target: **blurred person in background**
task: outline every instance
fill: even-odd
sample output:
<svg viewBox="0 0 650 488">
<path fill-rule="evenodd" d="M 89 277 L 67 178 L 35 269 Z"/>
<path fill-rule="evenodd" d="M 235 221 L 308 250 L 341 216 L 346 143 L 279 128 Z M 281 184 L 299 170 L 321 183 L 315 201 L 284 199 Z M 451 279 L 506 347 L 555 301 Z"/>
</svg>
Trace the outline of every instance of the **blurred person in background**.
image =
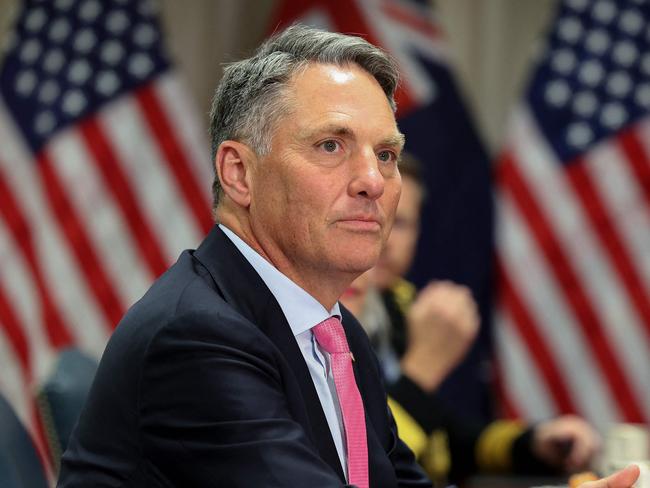
<svg viewBox="0 0 650 488">
<path fill-rule="evenodd" d="M 418 459 L 430 476 L 440 484 L 461 479 L 475 473 L 515 473 L 531 475 L 571 473 L 587 468 L 600 447 L 600 436 L 583 420 L 574 416 L 563 416 L 533 425 L 526 425 L 520 422 L 499 420 L 488 422 L 466 418 L 449 409 L 436 395 L 436 389 L 453 368 L 460 362 L 478 333 L 480 319 L 477 306 L 468 288 L 448 281 L 433 281 L 419 291 L 403 277 L 411 266 L 420 229 L 420 209 L 426 194 L 421 182 L 421 167 L 419 161 L 409 154 L 403 154 L 400 169 L 402 177 L 402 192 L 391 234 L 375 268 L 355 280 L 342 297 L 342 303 L 357 316 L 368 334 L 379 358 L 388 387 L 389 401 L 398 425 L 400 436 L 414 451 Z"/>
</svg>

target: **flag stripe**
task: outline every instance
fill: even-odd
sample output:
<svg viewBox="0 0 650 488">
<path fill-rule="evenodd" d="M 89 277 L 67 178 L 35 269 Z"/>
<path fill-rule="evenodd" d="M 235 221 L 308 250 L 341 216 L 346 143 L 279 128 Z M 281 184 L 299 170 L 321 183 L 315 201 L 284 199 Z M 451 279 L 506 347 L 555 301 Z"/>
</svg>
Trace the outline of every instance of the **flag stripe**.
<svg viewBox="0 0 650 488">
<path fill-rule="evenodd" d="M 12 144 L 3 147 L 3 156 L 0 160 L 0 167 L 7 186 L 12 190 L 14 199 L 33 234 L 32 245 L 43 274 L 44 284 L 69 331 L 83 348 L 98 353 L 102 351 L 108 325 L 101 327 L 105 319 L 96 304 L 73 255 L 53 213 L 53 206 L 48 203 L 46 193 L 43 189 L 43 180 L 32 158 L 7 114 L 4 101 L 0 98 L 0 140 L 11 140 Z M 25 264 L 6 275 L 6 283 L 13 285 L 24 282 L 24 288 L 15 296 L 24 302 L 22 309 L 26 325 L 35 324 L 33 329 L 41 329 L 41 321 L 33 303 L 40 303 L 29 266 Z M 24 252 L 17 243 L 17 248 L 8 250 L 10 256 L 15 256 L 12 263 L 19 261 Z M 38 350 L 37 358 L 43 357 L 45 352 Z M 6 264 L 2 269 L 7 270 Z"/>
<path fill-rule="evenodd" d="M 644 194 L 621 146 L 617 144 L 609 144 L 600 146 L 589 154 L 587 162 L 587 169 L 599 195 L 603 200 L 603 205 L 608 214 L 610 220 L 616 228 L 619 235 L 626 245 L 646 293 L 650 290 L 650 260 L 647 259 L 648 245 L 650 241 L 650 213 L 649 208 L 646 204 Z"/>
<path fill-rule="evenodd" d="M 503 379 L 507 382 L 504 391 L 510 403 L 510 411 L 514 413 L 526 412 L 528 419 L 532 422 L 548 418 L 557 414 L 558 410 L 550 397 L 545 383 L 534 363 L 531 359 L 531 355 L 524 343 L 513 322 L 513 318 L 509 316 L 507 309 L 497 307 L 497 314 L 500 326 L 495 332 L 498 339 L 497 345 L 500 359 L 500 371 Z"/>
<path fill-rule="evenodd" d="M 583 291 L 580 282 L 563 249 L 557 240 L 537 203 L 532 197 L 532 193 L 524 181 L 511 154 L 505 153 L 499 164 L 499 184 L 502 190 L 510 193 L 527 221 L 541 248 L 562 289 L 578 320 L 578 324 L 582 329 L 584 339 L 590 344 L 600 369 L 612 394 L 618 401 L 618 405 L 627 421 L 640 421 L 643 417 L 638 401 L 611 350 L 603 332 L 603 327 Z"/>
<path fill-rule="evenodd" d="M 498 191 L 505 200 L 512 194 L 514 211 L 506 205 L 500 208 L 497 245 L 501 263 L 541 335 L 547 341 L 579 413 L 604 432 L 612 422 L 647 422 L 650 418 L 650 186 L 650 146 L 649 87 L 645 74 L 650 41 L 644 28 L 650 19 L 650 7 L 635 0 L 608 2 L 605 11 L 599 0 L 580 1 L 561 0 L 535 64 L 524 98 L 512 117 L 504 167 L 500 169 Z M 513 384 L 508 377 L 506 387 L 525 388 L 525 383 Z M 522 346 L 532 353 L 531 345 Z"/>
<path fill-rule="evenodd" d="M 0 326 L 5 330 L 5 335 L 9 341 L 13 349 L 14 353 L 19 359 L 23 373 L 29 382 L 32 378 L 32 373 L 31 352 L 27 338 L 23 331 L 27 329 L 19 321 L 18 316 L 6 294 L 2 286 L 2 282 L 0 282 L 0 316 L 3 320 L 0 320 Z"/>
<path fill-rule="evenodd" d="M 509 277 L 513 288 L 539 328 L 538 332 L 543 338 L 557 365 L 557 369 L 564 375 L 564 380 L 576 406 L 584 417 L 595 423 L 602 424 L 602 420 L 608 418 L 617 418 L 618 407 L 612 404 L 609 393 L 603 381 L 588 343 L 583 342 L 581 332 L 556 280 L 521 214 L 506 193 L 500 192 L 496 199 L 498 213 L 501 217 L 497 229 L 499 260 Z M 532 357 L 532 353 L 527 350 L 518 353 L 518 357 Z M 588 398 L 577 393 L 585 390 L 590 392 Z M 508 327 L 515 328 L 515 324 L 509 322 Z M 508 315 L 509 321 L 513 322 L 512 316 Z M 511 336 L 505 333 L 506 338 Z M 518 344 L 522 341 L 514 341 Z"/>
<path fill-rule="evenodd" d="M 169 120 L 161 107 L 158 95 L 151 87 L 147 86 L 137 92 L 136 97 L 152 131 L 164 155 L 164 160 L 175 176 L 186 199 L 192 209 L 198 226 L 205 235 L 213 225 L 213 221 L 210 210 L 203 197 L 204 194 L 194 176 L 186 154 L 182 149 Z"/>
<path fill-rule="evenodd" d="M 14 239 L 28 264 L 35 283 L 40 302 L 41 319 L 51 345 L 56 348 L 64 347 L 72 343 L 72 338 L 63 321 L 59 312 L 54 303 L 47 287 L 33 246 L 34 238 L 32 230 L 27 222 L 1 172 L 0 173 L 0 213 L 12 233 Z"/>
<path fill-rule="evenodd" d="M 153 230 L 158 237 L 166 260 L 170 263 L 176 259 L 181 251 L 188 247 L 188 242 L 199 242 L 202 236 L 192 209 L 183 194 L 179 184 L 168 165 L 160 163 L 164 160 L 162 152 L 144 117 L 139 105 L 129 98 L 120 100 L 108 107 L 100 115 L 99 120 L 106 135 L 111 141 L 118 160 L 124 164 L 123 169 L 131 183 L 138 201 L 149 220 Z M 130 292 L 132 297 L 141 295 L 146 290 L 146 286 L 138 292 Z M 209 208 L 209 199 L 203 194 L 205 209 Z M 138 140 L 138 144 L 133 144 L 134 139 Z"/>
<path fill-rule="evenodd" d="M 92 290 L 95 299 L 111 328 L 117 324 L 124 312 L 124 308 L 117 297 L 109 281 L 103 264 L 98 258 L 94 249 L 90 244 L 90 240 L 67 196 L 65 188 L 61 183 L 55 169 L 46 153 L 42 152 L 38 157 L 38 163 L 44 183 L 44 187 L 53 211 L 61 229 L 68 240 L 69 246 L 76 258 L 80 268 L 85 276 L 88 288 Z"/>
<path fill-rule="evenodd" d="M 197 112 L 194 100 L 189 97 L 187 88 L 180 78 L 174 72 L 163 74 L 153 86 L 160 109 L 165 115 L 165 119 L 173 124 L 173 130 L 183 151 L 187 156 L 190 171 L 194 180 L 198 182 L 198 193 L 202 195 L 209 211 L 211 208 L 211 185 L 205 183 L 211 181 L 215 174 L 215 168 L 210 156 L 210 145 L 204 125 L 204 118 L 195 116 Z M 159 165 L 164 169 L 167 165 Z M 197 225 L 197 229 L 202 228 Z"/>
<path fill-rule="evenodd" d="M 579 161 L 571 164 L 567 169 L 567 174 L 574 189 L 580 197 L 584 208 L 590 219 L 592 228 L 599 237 L 608 253 L 610 260 L 614 265 L 633 303 L 645 326 L 642 326 L 647 338 L 650 334 L 650 305 L 641 280 L 621 239 L 603 204 L 603 199 L 597 192 L 588 172 L 586 163 Z"/>
<path fill-rule="evenodd" d="M 63 35 L 54 37 L 47 21 L 39 26 L 30 22 L 35 16 L 55 14 L 72 20 L 87 14 L 78 1 L 52 6 L 27 2 L 17 13 L 13 45 L 8 48 L 0 74 L 0 139 L 3 143 L 0 170 L 0 363 L 0 394 L 6 396 L 29 433 L 50 475 L 54 459 L 45 440 L 44 418 L 38 415 L 36 389 L 52 376 L 60 348 L 70 345 L 99 358 L 109 335 L 129 304 L 137 300 L 183 249 L 194 247 L 212 224 L 207 180 L 210 167 L 207 146 L 198 134 L 200 125 L 174 79 L 161 37 L 157 17 L 139 1 L 102 4 L 93 22 L 65 22 Z M 24 45 L 45 49 L 44 56 L 26 60 Z M 122 121 L 110 116 L 113 106 L 130 106 Z M 114 20 L 126 18 L 132 28 L 125 36 Z M 149 121 L 144 115 L 148 91 L 157 94 L 149 98 Z M 167 144 L 168 164 L 161 155 L 164 150 L 159 144 Z M 25 90 L 25 75 L 35 83 Z M 120 126 L 135 129 L 125 135 Z M 69 380 L 74 382 L 74 372 L 66 371 Z M 134 91 L 143 86 L 143 98 Z M 137 151 L 147 151 L 143 159 Z M 156 137 L 150 132 L 159 127 Z"/>
<path fill-rule="evenodd" d="M 594 234 L 580 199 L 569 182 L 564 166 L 546 144 L 528 110 L 519 108 L 514 119 L 513 154 L 532 197 L 543 211 L 554 236 L 564 251 L 578 278 L 584 295 L 588 298 L 608 340 L 608 344 L 639 398 L 649 397 L 640 372 L 648 354 L 635 311 L 625 295 L 625 290 L 599 239 Z M 601 369 L 590 357 L 595 358 L 591 344 L 584 339 L 579 317 L 550 317 L 548 311 L 552 310 L 555 316 L 564 304 L 571 306 L 563 289 L 556 279 L 546 281 L 555 292 L 535 290 L 524 276 L 518 283 L 518 289 L 529 288 L 527 304 L 535 303 L 543 299 L 535 308 L 535 314 L 551 336 L 566 336 L 566 340 L 554 341 L 554 347 L 564 350 L 568 344 L 577 350 L 586 346 L 586 354 L 572 354 L 566 351 L 560 356 L 568 359 L 561 367 L 570 377 L 583 370 L 581 381 L 571 383 L 571 391 L 580 391 L 584 385 L 590 395 L 580 395 L 582 413 L 599 425 L 605 426 L 607 419 L 622 421 L 615 408 L 601 408 L 612 403 L 614 397 L 602 389 L 608 385 L 600 373 Z M 586 162 L 593 179 L 612 191 L 611 183 L 598 176 L 593 164 L 610 145 L 598 145 L 589 152 Z M 539 256 L 538 245 L 531 246 L 533 256 Z M 512 214 L 505 213 L 502 217 L 511 222 Z M 594 371 L 597 382 L 588 381 Z M 523 229 L 533 240 L 536 234 Z M 553 272 L 547 263 L 541 266 Z M 500 239 L 502 247 L 507 240 Z"/>
<path fill-rule="evenodd" d="M 142 251 L 130 229 L 119 204 L 88 149 L 88 145 L 82 133 L 78 130 L 63 131 L 48 144 L 48 154 L 61 183 L 67 190 L 67 196 L 79 219 L 79 224 L 84 227 L 99 260 L 104 264 L 108 279 L 121 303 L 128 305 L 146 290 L 154 276 L 147 262 L 142 256 Z M 118 162 L 122 162 L 118 154 Z M 140 197 L 140 191 L 135 196 Z"/>
<path fill-rule="evenodd" d="M 631 128 L 622 132 L 618 138 L 618 143 L 625 153 L 627 157 L 626 159 L 636 176 L 636 181 L 642 190 L 645 200 L 646 207 L 650 209 L 650 159 L 647 152 L 642 145 L 636 130 Z M 650 322 L 647 324 L 650 326 Z"/>
<path fill-rule="evenodd" d="M 30 423 L 28 393 L 27 375 L 22 365 L 22 361 L 17 355 L 12 342 L 7 336 L 4 327 L 0 323 L 0 370 L 3 372 L 0 376 L 0 390 L 8 402 L 12 407 L 18 418 L 25 425 L 31 427 Z"/>
<path fill-rule="evenodd" d="M 517 406 L 504 382 L 504 377 L 502 359 L 503 355 L 499 355 L 493 360 L 494 380 L 494 389 L 495 395 L 498 401 L 496 417 L 514 420 L 523 418 L 524 415 L 521 409 Z M 504 341 L 499 341 L 499 345 L 504 343 Z"/>
<path fill-rule="evenodd" d="M 585 156 L 584 167 L 616 236 L 624 247 L 628 261 L 633 262 L 634 272 L 638 281 L 634 293 L 640 293 L 647 298 L 650 281 L 650 264 L 647 259 L 650 240 L 650 216 L 644 207 L 642 194 L 624 154 L 618 144 L 603 144 L 594 148 Z M 611 344 L 628 379 L 643 402 L 642 409 L 650 419 L 650 391 L 647 387 L 650 382 L 650 345 L 647 322 L 640 316 L 632 298 L 606 250 L 602 247 L 601 260 L 609 265 L 609 271 L 587 284 L 592 288 L 597 288 L 601 293 L 590 292 Z M 614 285 L 613 290 L 603 288 L 602 279 Z M 594 236 L 594 244 L 600 244 L 601 240 Z M 598 268 L 600 263 L 596 263 L 592 268 Z"/>
<path fill-rule="evenodd" d="M 437 24 L 432 23 L 430 19 L 426 17 L 431 12 L 418 12 L 425 15 L 425 17 L 419 17 L 405 7 L 407 6 L 391 2 L 382 2 L 382 9 L 387 16 L 397 22 L 408 26 L 434 42 L 440 39 L 441 34 Z"/>
<path fill-rule="evenodd" d="M 33 379 L 34 375 L 32 364 L 31 352 L 27 338 L 23 332 L 25 328 L 18 320 L 17 315 L 0 283 L 0 318 L 0 326 L 5 332 L 4 336 L 8 339 L 14 354 L 18 357 L 22 370 L 23 379 L 21 380 L 26 384 L 30 384 Z M 45 433 L 40 422 L 34 398 L 30 393 L 28 388 L 24 393 L 31 409 L 30 414 L 31 416 L 29 424 L 33 427 L 33 439 L 37 453 L 42 465 L 51 474 L 49 467 L 50 454 L 47 445 Z M 7 374 L 7 371 L 3 371 L 3 375 Z"/>
<path fill-rule="evenodd" d="M 373 44 L 380 46 L 386 46 L 374 33 L 381 35 L 381 32 L 369 27 L 367 16 L 362 13 L 362 8 L 370 9 L 374 9 L 375 7 L 362 3 L 350 2 L 346 0 L 336 0 L 328 4 L 330 11 L 334 17 L 337 29 L 342 32 L 361 32 L 365 33 L 364 38 Z M 411 93 L 408 77 L 403 77 L 396 93 L 395 98 L 398 109 L 398 116 L 401 117 L 419 105 Z M 346 14 L 341 15 L 342 11 Z"/>
<path fill-rule="evenodd" d="M 513 318 L 513 322 L 532 356 L 555 402 L 557 409 L 563 413 L 576 413 L 577 410 L 560 372 L 557 367 L 549 348 L 542 336 L 538 332 L 539 328 L 534 319 L 530 314 L 515 290 L 509 277 L 501 262 L 497 259 L 496 264 L 497 278 L 501 284 L 500 299 L 502 307 L 507 310 Z"/>
<path fill-rule="evenodd" d="M 123 218 L 130 229 L 132 235 L 140 250 L 141 257 L 148 265 L 152 277 L 156 277 L 163 273 L 168 264 L 161 253 L 160 246 L 150 227 L 149 223 L 138 205 L 129 181 L 126 177 L 109 142 L 95 119 L 91 117 L 78 125 L 85 139 L 88 149 L 93 155 L 92 161 L 96 163 L 121 210 Z"/>
<path fill-rule="evenodd" d="M 368 22 L 376 26 L 376 31 L 381 40 L 381 45 L 388 49 L 399 62 L 399 70 L 401 74 L 400 88 L 396 97 L 400 119 L 416 106 L 425 106 L 431 103 L 440 95 L 440 80 L 433 78 L 419 59 L 413 56 L 413 52 L 434 59 L 441 64 L 445 64 L 448 57 L 446 44 L 442 38 L 425 35 L 400 21 L 370 6 L 366 6 L 365 12 Z M 402 104 L 401 91 L 405 91 L 409 98 L 406 104 Z M 414 16 L 413 12 L 407 15 Z"/>
<path fill-rule="evenodd" d="M 39 380 L 45 377 L 49 372 L 52 361 L 52 352 L 56 350 L 50 341 L 46 330 L 47 325 L 43 323 L 43 316 L 42 307 L 33 275 L 23 254 L 20 250 L 20 243 L 16 242 L 6 226 L 0 225 L 0 256 L 2 260 L 0 264 L 0 284 L 6 300 L 10 305 L 11 309 L 9 312 L 14 314 L 14 319 L 20 326 L 30 352 L 29 356 L 32 380 Z M 0 224 L 3 222 L 0 216 Z"/>
</svg>

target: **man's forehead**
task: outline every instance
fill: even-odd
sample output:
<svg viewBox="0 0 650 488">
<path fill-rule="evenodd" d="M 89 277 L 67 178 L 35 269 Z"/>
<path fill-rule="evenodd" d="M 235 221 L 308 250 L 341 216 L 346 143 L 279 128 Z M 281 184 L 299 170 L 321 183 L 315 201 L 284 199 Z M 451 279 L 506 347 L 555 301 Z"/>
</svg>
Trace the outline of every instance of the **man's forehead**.
<svg viewBox="0 0 650 488">
<path fill-rule="evenodd" d="M 323 63 L 314 61 L 310 61 L 305 63 L 303 67 L 295 70 L 289 79 L 287 84 L 291 91 L 295 91 L 299 85 L 301 89 L 312 89 L 316 90 L 315 84 L 323 86 L 329 85 L 335 87 L 343 87 L 350 83 L 355 79 L 364 79 L 371 84 L 375 84 L 377 88 L 388 103 L 389 98 L 375 76 L 370 72 L 360 65 L 354 62 L 348 62 L 339 64 L 333 63 Z"/>
<path fill-rule="evenodd" d="M 387 145 L 402 148 L 404 143 L 404 136 L 399 132 L 393 111 L 388 97 L 374 76 L 356 63 L 336 64 L 311 62 L 294 74 L 285 93 L 289 102 L 286 108 L 285 117 L 292 120 L 294 135 L 302 139 L 306 139 L 322 134 L 329 134 L 353 137 L 360 137 L 365 130 L 375 126 L 375 137 Z"/>
</svg>

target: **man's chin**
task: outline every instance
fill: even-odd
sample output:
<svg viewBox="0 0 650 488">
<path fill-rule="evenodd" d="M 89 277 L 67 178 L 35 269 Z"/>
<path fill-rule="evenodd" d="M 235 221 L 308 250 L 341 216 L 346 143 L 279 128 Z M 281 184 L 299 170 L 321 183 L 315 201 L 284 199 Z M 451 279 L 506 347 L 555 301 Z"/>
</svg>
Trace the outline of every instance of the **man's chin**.
<svg viewBox="0 0 650 488">
<path fill-rule="evenodd" d="M 356 279 L 363 274 L 369 270 L 372 269 L 376 261 L 372 259 L 367 259 L 368 257 L 367 255 L 364 259 L 347 259 L 345 262 L 341 263 L 343 265 L 339 268 L 344 271 L 351 277 L 352 281 Z"/>
</svg>

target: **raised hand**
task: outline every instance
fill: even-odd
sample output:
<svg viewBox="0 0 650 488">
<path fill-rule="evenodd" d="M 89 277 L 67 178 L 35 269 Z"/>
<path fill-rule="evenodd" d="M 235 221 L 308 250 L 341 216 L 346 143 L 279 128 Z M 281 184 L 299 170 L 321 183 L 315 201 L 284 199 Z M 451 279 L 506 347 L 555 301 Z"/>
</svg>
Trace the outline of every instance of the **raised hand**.
<svg viewBox="0 0 650 488">
<path fill-rule="evenodd" d="M 579 417 L 571 415 L 566 415 L 537 424 L 533 433 L 532 450 L 539 458 L 550 464 L 570 473 L 587 469 L 594 456 L 601 447 L 601 440 L 599 434 L 585 421 Z"/>
<path fill-rule="evenodd" d="M 476 336 L 480 322 L 477 307 L 469 288 L 446 281 L 440 281 L 431 283 L 421 290 L 406 316 L 408 331 L 408 347 L 401 364 L 403 372 L 426 391 L 433 391 L 449 372 L 463 357 Z"/>
</svg>

